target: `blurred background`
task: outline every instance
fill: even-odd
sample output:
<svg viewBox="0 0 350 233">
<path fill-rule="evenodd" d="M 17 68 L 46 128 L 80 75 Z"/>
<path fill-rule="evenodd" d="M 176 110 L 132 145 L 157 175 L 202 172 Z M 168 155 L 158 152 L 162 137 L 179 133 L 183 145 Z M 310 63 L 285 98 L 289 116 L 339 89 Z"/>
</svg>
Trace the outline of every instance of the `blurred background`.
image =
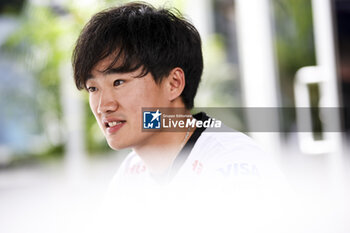
<svg viewBox="0 0 350 233">
<path fill-rule="evenodd" d="M 197 107 L 225 109 L 225 114 L 217 117 L 237 129 L 244 129 L 274 157 L 289 182 L 299 195 L 304 196 L 320 215 L 310 216 L 310 222 L 319 221 L 312 229 L 321 232 L 349 232 L 350 226 L 344 219 L 349 212 L 350 177 L 349 140 L 350 117 L 347 109 L 350 105 L 350 0 L 176 0 L 168 1 L 148 0 L 155 6 L 176 7 L 196 26 L 202 36 L 205 69 L 195 103 Z M 79 232 L 86 221 L 92 220 L 111 179 L 128 151 L 113 151 L 109 149 L 88 106 L 88 97 L 86 93 L 77 91 L 74 85 L 70 61 L 75 42 L 82 28 L 92 15 L 103 9 L 131 1 L 107 0 L 0 0 L 0 220 L 1 232 Z M 268 109 L 269 118 L 258 117 L 249 113 L 251 109 Z M 258 118 L 260 123 L 269 125 L 271 130 L 256 130 Z M 235 114 L 232 108 L 248 109 L 244 116 Z"/>
</svg>

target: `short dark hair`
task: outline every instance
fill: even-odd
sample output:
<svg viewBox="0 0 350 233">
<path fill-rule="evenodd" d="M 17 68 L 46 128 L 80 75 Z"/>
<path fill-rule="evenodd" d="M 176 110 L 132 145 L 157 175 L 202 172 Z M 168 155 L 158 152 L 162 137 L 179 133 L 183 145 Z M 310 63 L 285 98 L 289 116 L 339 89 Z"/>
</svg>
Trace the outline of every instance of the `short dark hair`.
<svg viewBox="0 0 350 233">
<path fill-rule="evenodd" d="M 72 61 L 76 86 L 80 90 L 86 87 L 86 81 L 90 76 L 92 70 L 97 63 L 107 57 L 112 56 L 114 60 L 104 72 L 113 69 L 121 73 L 132 72 L 142 67 L 140 78 L 150 72 L 154 78 L 155 82 L 159 84 L 163 78 L 167 76 L 172 69 L 176 67 L 183 69 L 185 76 L 185 87 L 181 95 L 183 101 L 187 109 L 193 108 L 193 104 L 203 70 L 203 62 L 200 35 L 194 26 L 182 17 L 178 10 L 157 9 L 150 5 L 145 3 L 131 3 L 118 7 L 110 8 L 98 13 L 92 17 L 83 29 L 77 41 L 73 54 Z M 117 62 L 121 64 L 117 67 L 114 67 Z"/>
</svg>

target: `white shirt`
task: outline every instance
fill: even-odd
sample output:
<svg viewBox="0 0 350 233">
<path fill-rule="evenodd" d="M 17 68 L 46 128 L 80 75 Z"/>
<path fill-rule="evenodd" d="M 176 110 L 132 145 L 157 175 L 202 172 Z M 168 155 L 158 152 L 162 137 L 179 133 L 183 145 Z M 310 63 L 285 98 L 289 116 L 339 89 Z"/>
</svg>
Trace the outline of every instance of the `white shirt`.
<svg viewBox="0 0 350 233">
<path fill-rule="evenodd" d="M 130 153 L 121 165 L 110 186 L 110 190 L 105 203 L 103 222 L 105 232 L 119 230 L 123 232 L 230 232 L 234 230 L 240 232 L 264 232 L 264 228 L 270 232 L 280 232 L 287 224 L 284 219 L 293 219 L 282 215 L 290 213 L 283 203 L 291 203 L 287 197 L 290 190 L 284 179 L 284 177 L 271 158 L 257 146 L 253 140 L 241 132 L 205 132 L 200 133 L 196 130 L 192 135 L 185 147 L 188 151 L 182 151 L 175 160 L 172 168 L 166 177 L 166 184 L 162 184 L 152 176 L 142 158 L 134 152 Z M 192 139 L 197 136 L 197 141 Z M 275 230 L 269 227 L 274 226 Z M 193 144 L 189 144 L 192 140 Z"/>
<path fill-rule="evenodd" d="M 135 152 L 131 152 L 123 162 L 120 167 L 111 184 L 111 192 L 118 192 L 124 189 L 145 188 L 168 188 L 173 186 L 185 188 L 191 188 L 198 187 L 202 188 L 215 186 L 217 188 L 223 188 L 227 190 L 236 189 L 240 186 L 259 188 L 274 183 L 283 183 L 283 175 L 269 156 L 259 148 L 253 140 L 244 134 L 239 132 L 222 133 L 216 132 L 206 132 L 204 131 L 195 143 L 188 156 L 180 168 L 175 173 L 173 177 L 169 173 L 165 179 L 168 181 L 166 185 L 161 185 L 150 173 L 146 165 L 142 160 Z"/>
</svg>

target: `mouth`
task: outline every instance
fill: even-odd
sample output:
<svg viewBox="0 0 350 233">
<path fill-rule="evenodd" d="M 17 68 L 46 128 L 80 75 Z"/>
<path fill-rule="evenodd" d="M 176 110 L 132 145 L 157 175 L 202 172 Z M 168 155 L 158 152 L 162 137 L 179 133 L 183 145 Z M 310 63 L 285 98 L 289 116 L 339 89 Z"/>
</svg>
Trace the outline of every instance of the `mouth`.
<svg viewBox="0 0 350 233">
<path fill-rule="evenodd" d="M 105 122 L 105 127 L 108 128 L 114 127 L 121 124 L 125 123 L 127 121 L 113 121 L 109 122 Z"/>
<path fill-rule="evenodd" d="M 108 134 L 112 134 L 118 131 L 126 122 L 125 120 L 111 120 L 109 121 L 104 121 L 104 123 L 106 130 Z"/>
</svg>

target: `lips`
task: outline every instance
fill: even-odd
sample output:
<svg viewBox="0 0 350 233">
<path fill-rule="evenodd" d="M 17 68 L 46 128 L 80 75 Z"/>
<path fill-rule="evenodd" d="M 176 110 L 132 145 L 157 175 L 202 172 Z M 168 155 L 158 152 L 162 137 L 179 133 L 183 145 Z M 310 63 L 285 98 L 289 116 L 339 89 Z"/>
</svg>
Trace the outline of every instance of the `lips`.
<svg viewBox="0 0 350 233">
<path fill-rule="evenodd" d="M 104 126 L 106 127 L 106 130 L 108 134 L 112 134 L 118 131 L 126 122 L 125 120 L 117 119 L 103 119 Z"/>
<path fill-rule="evenodd" d="M 105 125 L 107 128 L 116 126 L 123 123 L 124 122 L 126 121 L 111 121 L 113 122 L 109 122 L 105 123 Z"/>
</svg>

